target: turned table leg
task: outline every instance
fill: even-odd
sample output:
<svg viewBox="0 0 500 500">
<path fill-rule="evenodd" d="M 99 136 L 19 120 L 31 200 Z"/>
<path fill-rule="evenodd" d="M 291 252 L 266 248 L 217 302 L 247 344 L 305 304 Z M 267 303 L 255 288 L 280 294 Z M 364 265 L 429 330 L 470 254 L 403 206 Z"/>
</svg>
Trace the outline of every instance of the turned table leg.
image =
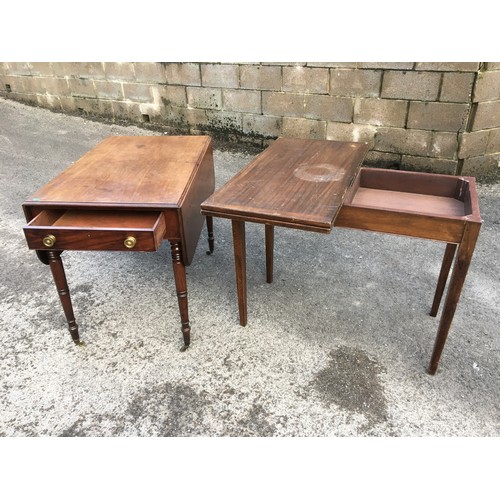
<svg viewBox="0 0 500 500">
<path fill-rule="evenodd" d="M 64 312 L 68 324 L 68 328 L 74 343 L 78 345 L 81 343 L 78 331 L 78 326 L 75 319 L 70 294 L 62 261 L 60 256 L 61 252 L 59 251 L 47 251 L 48 263 L 50 267 L 57 290 Z"/>
<path fill-rule="evenodd" d="M 432 317 L 436 316 L 439 308 L 445 287 L 451 267 L 456 250 L 457 246 L 456 244 L 447 244 L 437 285 L 433 302 L 430 314 Z"/>
<path fill-rule="evenodd" d="M 440 322 L 431 359 L 428 370 L 428 374 L 435 374 L 437 370 L 439 362 L 457 306 L 472 257 L 480 228 L 480 224 L 470 223 L 466 223 L 463 237 L 458 249 L 458 254 L 456 258 Z"/>
<path fill-rule="evenodd" d="M 266 260 L 266 279 L 267 283 L 273 283 L 273 267 L 274 245 L 274 226 L 269 224 L 265 224 L 265 238 Z"/>
<path fill-rule="evenodd" d="M 182 257 L 181 243 L 176 241 L 170 241 L 174 276 L 179 307 L 184 345 L 181 349 L 181 351 L 185 351 L 190 346 L 190 327 L 188 311 L 187 286 L 185 267 Z"/>
<path fill-rule="evenodd" d="M 207 255 L 212 254 L 214 251 L 214 243 L 213 222 L 213 217 L 211 216 L 206 216 L 206 221 L 208 237 L 209 251 L 207 251 Z"/>
<path fill-rule="evenodd" d="M 234 256 L 238 301 L 240 325 L 244 327 L 247 323 L 247 294 L 246 271 L 246 252 L 245 229 L 245 222 L 233 220 L 232 225 Z"/>
</svg>

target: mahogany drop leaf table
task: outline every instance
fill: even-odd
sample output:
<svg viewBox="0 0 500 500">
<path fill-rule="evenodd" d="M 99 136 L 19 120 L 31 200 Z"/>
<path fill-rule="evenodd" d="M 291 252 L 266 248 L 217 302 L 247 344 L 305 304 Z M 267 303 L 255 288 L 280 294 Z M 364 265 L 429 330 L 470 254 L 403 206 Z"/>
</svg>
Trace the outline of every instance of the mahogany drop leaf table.
<svg viewBox="0 0 500 500">
<path fill-rule="evenodd" d="M 124 251 L 129 252 L 158 250 L 164 239 L 170 242 L 172 260 L 185 349 L 190 345 L 190 329 L 185 266 L 191 263 L 203 224 L 203 217 L 200 212 L 200 203 L 215 190 L 212 143 L 208 136 L 113 136 L 104 140 L 81 158 L 26 200 L 23 207 L 27 223 L 23 228 L 29 249 L 35 249 L 41 261 L 50 266 L 73 341 L 79 345 L 80 339 L 61 257 L 62 251 L 79 250 Z M 213 251 L 213 227 L 211 217 L 206 217 L 210 252 Z"/>
</svg>

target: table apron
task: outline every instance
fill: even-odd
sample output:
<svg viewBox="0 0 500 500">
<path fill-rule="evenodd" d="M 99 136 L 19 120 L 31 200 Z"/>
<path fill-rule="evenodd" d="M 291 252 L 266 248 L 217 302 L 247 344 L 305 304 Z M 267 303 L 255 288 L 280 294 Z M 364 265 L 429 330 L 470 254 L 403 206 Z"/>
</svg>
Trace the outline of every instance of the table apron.
<svg viewBox="0 0 500 500">
<path fill-rule="evenodd" d="M 284 221 L 273 219 L 269 219 L 262 217 L 254 217 L 246 215 L 229 214 L 206 210 L 202 210 L 202 215 L 222 218 L 239 221 L 264 224 L 303 230 L 327 234 L 331 233 L 332 226 L 319 226 L 301 223 L 302 222 Z"/>
</svg>

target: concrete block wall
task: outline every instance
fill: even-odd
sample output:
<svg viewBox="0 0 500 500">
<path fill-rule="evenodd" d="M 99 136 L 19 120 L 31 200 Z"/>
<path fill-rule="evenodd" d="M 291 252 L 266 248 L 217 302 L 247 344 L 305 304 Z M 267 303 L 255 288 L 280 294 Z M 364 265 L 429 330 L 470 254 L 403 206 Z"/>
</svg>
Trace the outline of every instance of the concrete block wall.
<svg viewBox="0 0 500 500">
<path fill-rule="evenodd" d="M 112 121 L 138 123 L 170 133 L 209 134 L 229 140 L 265 146 L 279 135 L 318 139 L 366 141 L 372 146 L 366 164 L 454 174 L 478 175 L 498 172 L 500 153 L 500 63 L 461 62 L 281 63 L 170 63 L 140 62 L 53 63 L 0 62 L 0 96 L 67 113 L 78 113 Z"/>
</svg>

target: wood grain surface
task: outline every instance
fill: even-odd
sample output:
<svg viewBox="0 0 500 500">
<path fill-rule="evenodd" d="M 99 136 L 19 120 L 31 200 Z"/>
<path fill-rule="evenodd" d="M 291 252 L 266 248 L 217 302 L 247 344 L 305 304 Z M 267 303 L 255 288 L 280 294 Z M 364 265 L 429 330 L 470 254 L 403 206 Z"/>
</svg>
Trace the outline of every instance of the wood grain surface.
<svg viewBox="0 0 500 500">
<path fill-rule="evenodd" d="M 258 222 L 271 223 L 275 225 L 288 225 L 305 229 L 329 231 L 347 190 L 359 169 L 368 148 L 367 143 L 311 140 L 287 138 L 279 138 L 239 173 L 202 204 L 202 212 L 211 215 L 234 218 Z"/>
<path fill-rule="evenodd" d="M 85 155 L 26 200 L 27 204 L 34 202 L 49 204 L 121 205 L 132 206 L 136 205 L 179 206 L 188 189 L 192 177 L 211 142 L 208 136 L 113 136 L 105 139 Z"/>
</svg>

